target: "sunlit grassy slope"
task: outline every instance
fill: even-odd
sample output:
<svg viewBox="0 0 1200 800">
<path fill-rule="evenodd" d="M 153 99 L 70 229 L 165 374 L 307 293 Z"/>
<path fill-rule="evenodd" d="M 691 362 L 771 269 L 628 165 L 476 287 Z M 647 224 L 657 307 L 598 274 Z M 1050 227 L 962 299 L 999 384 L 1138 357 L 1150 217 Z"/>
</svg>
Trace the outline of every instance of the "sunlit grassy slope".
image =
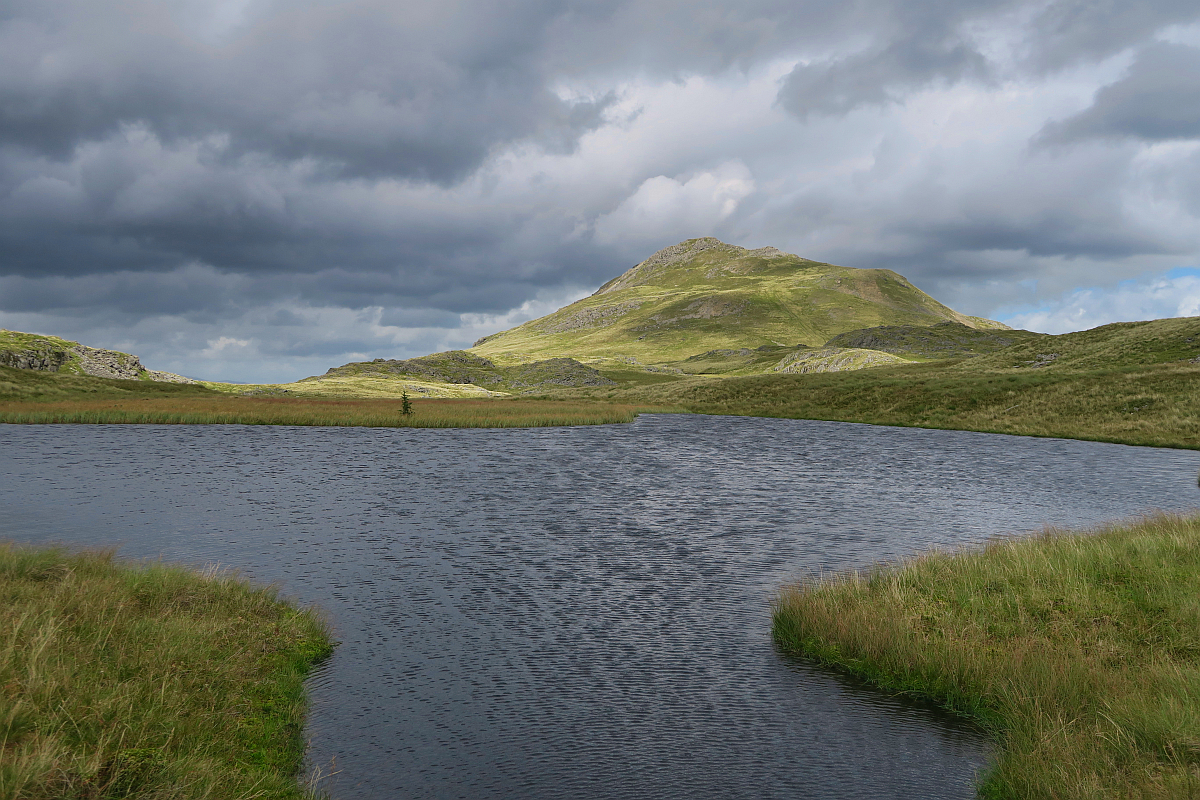
<svg viewBox="0 0 1200 800">
<path fill-rule="evenodd" d="M 65 373 L 15 368 L 0 366 L 0 403 L 14 401 L 55 401 L 79 399 L 152 397 L 174 398 L 216 395 L 214 391 L 199 385 L 137 380 L 115 379 Z"/>
<path fill-rule="evenodd" d="M 1117 324 L 1082 332 L 1042 338 L 985 356 L 953 361 L 936 361 L 847 372 L 730 377 L 678 376 L 669 382 L 624 387 L 613 390 L 573 390 L 562 393 L 575 396 L 598 395 L 627 402 L 681 406 L 692 412 L 834 420 L 1086 439 L 1148 445 L 1200 448 L 1200 323 L 1200 317 Z"/>
<path fill-rule="evenodd" d="M 547 316 L 481 340 L 470 351 L 504 364 L 530 357 L 571 356 L 576 358 L 621 357 L 649 364 L 677 361 L 712 350 L 822 344 L 839 333 L 881 325 L 929 325 L 952 320 L 974 328 L 1004 328 L 1001 324 L 959 314 L 920 291 L 900 275 L 889 270 L 861 270 L 812 261 L 771 248 L 748 250 L 703 237 L 666 248 L 602 287 L 596 293 Z"/>
</svg>

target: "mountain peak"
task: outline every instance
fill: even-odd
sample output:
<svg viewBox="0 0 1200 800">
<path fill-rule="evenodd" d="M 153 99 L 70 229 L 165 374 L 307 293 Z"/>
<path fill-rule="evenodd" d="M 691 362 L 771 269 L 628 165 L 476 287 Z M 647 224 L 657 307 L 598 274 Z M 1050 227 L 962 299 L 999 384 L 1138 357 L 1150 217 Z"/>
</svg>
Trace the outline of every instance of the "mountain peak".
<svg viewBox="0 0 1200 800">
<path fill-rule="evenodd" d="M 748 257 L 771 258 L 789 256 L 776 248 L 768 247 L 751 250 L 738 246 L 725 243 L 714 237 L 703 237 L 684 241 L 659 250 L 623 274 L 601 286 L 592 296 L 600 295 L 650 282 L 655 276 L 672 267 L 695 259 L 702 254 L 713 251 L 710 255 L 724 255 L 731 259 Z M 805 261 L 796 256 L 790 256 Z"/>
</svg>

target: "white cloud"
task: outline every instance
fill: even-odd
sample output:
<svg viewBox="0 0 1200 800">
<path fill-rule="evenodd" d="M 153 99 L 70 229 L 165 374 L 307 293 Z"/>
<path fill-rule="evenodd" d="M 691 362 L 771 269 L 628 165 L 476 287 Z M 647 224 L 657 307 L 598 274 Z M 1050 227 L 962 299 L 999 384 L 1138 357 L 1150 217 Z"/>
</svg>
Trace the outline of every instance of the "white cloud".
<svg viewBox="0 0 1200 800">
<path fill-rule="evenodd" d="M 1113 288 L 1089 288 L 1073 291 L 1059 299 L 1042 304 L 1036 308 L 1011 314 L 1000 319 L 1013 327 L 1055 334 L 1088 329 L 1114 322 L 1146 320 L 1200 315 L 1200 274 L 1182 274 L 1125 282 Z"/>
<path fill-rule="evenodd" d="M 700 172 L 682 180 L 661 175 L 648 178 L 613 211 L 598 218 L 595 224 L 596 242 L 603 243 L 660 241 L 664 238 L 680 240 L 704 234 L 734 213 L 742 200 L 755 191 L 755 180 L 742 161 L 730 161 L 711 171 Z"/>
<path fill-rule="evenodd" d="M 214 358 L 219 355 L 223 355 L 232 348 L 245 348 L 250 346 L 251 342 L 249 339 L 237 339 L 232 337 L 222 336 L 214 340 L 207 340 L 208 347 L 201 351 L 201 357 Z"/>
</svg>

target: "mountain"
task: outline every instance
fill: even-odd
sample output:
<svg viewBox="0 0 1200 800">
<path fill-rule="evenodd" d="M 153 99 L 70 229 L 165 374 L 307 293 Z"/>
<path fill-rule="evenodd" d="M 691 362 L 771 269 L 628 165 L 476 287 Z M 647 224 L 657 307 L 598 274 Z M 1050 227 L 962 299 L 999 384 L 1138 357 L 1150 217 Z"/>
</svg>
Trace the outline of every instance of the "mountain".
<svg viewBox="0 0 1200 800">
<path fill-rule="evenodd" d="M 11 368 L 114 379 L 143 380 L 176 383 L 196 383 L 190 379 L 172 373 L 150 370 L 144 367 L 137 356 L 120 352 L 89 347 L 76 342 L 55 337 L 0 329 L 0 365 Z"/>
<path fill-rule="evenodd" d="M 659 251 L 623 274 L 600 287 L 593 295 L 538 319 L 478 340 L 469 351 L 499 363 L 514 363 L 534 358 L 567 357 L 624 361 L 634 364 L 667 364 L 709 352 L 772 347 L 821 346 L 839 334 L 880 326 L 930 326 L 950 321 L 974 330 L 1007 330 L 1004 324 L 958 313 L 916 288 L 905 277 L 887 269 L 856 269 L 814 261 L 771 248 L 749 250 L 710 238 L 691 239 Z"/>
</svg>

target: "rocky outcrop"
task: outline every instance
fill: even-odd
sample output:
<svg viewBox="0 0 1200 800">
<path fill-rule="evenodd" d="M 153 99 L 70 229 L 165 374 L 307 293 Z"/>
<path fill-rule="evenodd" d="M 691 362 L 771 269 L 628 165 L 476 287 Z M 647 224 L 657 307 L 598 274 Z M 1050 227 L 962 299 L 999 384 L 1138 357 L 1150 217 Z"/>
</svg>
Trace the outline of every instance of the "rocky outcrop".
<svg viewBox="0 0 1200 800">
<path fill-rule="evenodd" d="M 157 382 L 165 382 L 181 384 L 198 384 L 198 381 L 177 374 L 154 370 L 147 370 L 148 379 Z"/>
<path fill-rule="evenodd" d="M 116 351 L 97 349 L 77 344 L 69 350 L 78 358 L 79 370 L 84 374 L 95 377 L 132 380 L 141 379 L 148 371 L 141 363 L 137 356 Z"/>
<path fill-rule="evenodd" d="M 785 373 L 816 373 L 855 370 L 878 366 L 884 366 L 909 363 L 905 360 L 888 353 L 872 350 L 852 348 L 819 348 L 789 354 L 774 367 L 774 372 Z"/>
<path fill-rule="evenodd" d="M 613 305 L 587 308 L 559 317 L 552 315 L 546 318 L 544 323 L 538 326 L 543 333 L 549 334 L 562 333 L 581 329 L 605 327 L 613 324 L 630 311 L 640 308 L 642 304 L 636 300 Z"/>
<path fill-rule="evenodd" d="M 16 350 L 0 350 L 0 366 L 21 369 L 56 372 L 69 360 L 68 350 L 39 347 L 35 348 Z"/>
<path fill-rule="evenodd" d="M 693 319 L 712 319 L 728 316 L 737 316 L 745 311 L 747 303 L 718 297 L 705 297 L 692 302 L 683 309 L 681 313 L 671 314 L 670 313 L 654 315 L 649 319 L 658 324 L 670 324 Z"/>
<path fill-rule="evenodd" d="M 386 375 L 408 375 L 442 383 L 483 385 L 500 382 L 496 366 L 491 360 L 460 350 L 439 353 L 428 356 L 404 360 L 394 359 L 376 359 L 371 362 L 358 362 L 328 369 L 326 376 L 371 374 Z"/>
<path fill-rule="evenodd" d="M 704 237 L 685 241 L 658 251 L 625 273 L 600 287 L 593 296 L 599 295 L 645 284 L 651 281 L 655 275 L 672 265 L 686 261 L 705 251 L 716 249 L 745 253 L 745 248 L 726 244 L 713 237 Z"/>
<path fill-rule="evenodd" d="M 53 337 L 0 330 L 0 365 L 11 368 L 85 375 L 103 378 L 131 380 L 146 380 L 179 383 L 198 383 L 190 379 L 176 374 L 145 369 L 137 356 L 117 351 L 89 347 L 78 343 Z"/>
<path fill-rule="evenodd" d="M 551 386 L 556 387 L 586 387 L 615 385 L 615 382 L 603 376 L 596 370 L 573 359 L 564 357 L 544 360 L 521 366 L 506 368 L 508 385 L 516 389 L 526 389 Z"/>
</svg>

